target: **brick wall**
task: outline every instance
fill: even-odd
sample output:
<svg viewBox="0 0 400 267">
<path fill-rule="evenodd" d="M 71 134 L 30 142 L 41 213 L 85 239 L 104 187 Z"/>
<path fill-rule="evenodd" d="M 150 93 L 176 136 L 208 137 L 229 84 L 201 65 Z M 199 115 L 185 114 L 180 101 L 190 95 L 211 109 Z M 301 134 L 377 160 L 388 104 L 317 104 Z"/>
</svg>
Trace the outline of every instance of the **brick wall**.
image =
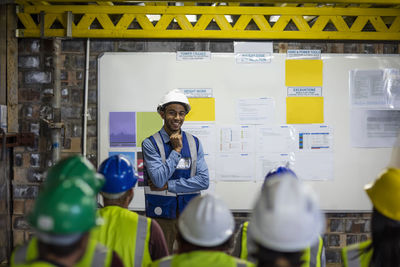
<svg viewBox="0 0 400 267">
<path fill-rule="evenodd" d="M 51 164 L 51 147 L 49 130 L 42 119 L 52 120 L 51 96 L 53 92 L 52 79 L 52 40 L 26 39 L 19 39 L 19 119 L 20 131 L 29 131 L 35 133 L 35 143 L 34 147 L 18 148 L 14 149 L 13 156 L 13 227 L 14 245 L 20 244 L 28 240 L 31 233 L 24 216 L 30 209 L 45 175 L 45 171 Z M 233 52 L 233 41 L 177 41 L 151 40 L 147 41 L 137 40 L 92 40 L 90 44 L 89 105 L 87 151 L 88 157 L 93 163 L 97 163 L 97 57 L 104 52 L 168 52 L 198 50 L 207 50 L 213 52 Z M 86 41 L 78 39 L 62 41 L 62 52 L 61 89 L 62 105 L 61 109 L 62 119 L 65 125 L 65 139 L 62 146 L 62 156 L 81 152 L 82 118 L 82 109 L 84 82 L 85 47 Z M 363 240 L 368 237 L 369 221 L 370 214 L 359 214 L 333 213 L 327 215 L 327 232 L 324 238 L 327 249 L 327 258 L 330 266 L 340 266 L 340 248 L 347 244 Z M 366 54 L 399 53 L 399 43 L 347 43 L 333 42 L 329 43 L 313 42 L 296 42 L 284 43 L 274 42 L 274 52 L 285 53 L 287 49 L 319 49 L 324 53 L 362 53 Z M 236 214 L 238 224 L 247 218 L 247 214 Z"/>
</svg>

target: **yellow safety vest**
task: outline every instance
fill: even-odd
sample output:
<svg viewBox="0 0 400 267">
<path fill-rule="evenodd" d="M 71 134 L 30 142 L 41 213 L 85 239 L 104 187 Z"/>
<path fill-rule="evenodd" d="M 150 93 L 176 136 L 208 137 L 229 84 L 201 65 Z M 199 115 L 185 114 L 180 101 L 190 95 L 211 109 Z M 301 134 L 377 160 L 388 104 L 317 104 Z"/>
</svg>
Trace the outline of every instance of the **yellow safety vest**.
<svg viewBox="0 0 400 267">
<path fill-rule="evenodd" d="M 97 242 L 97 241 L 90 237 L 87 246 L 85 253 L 81 260 L 74 266 L 79 267 L 86 267 L 91 266 L 95 267 L 102 266 L 107 267 L 111 266 L 112 256 L 112 251 Z M 33 237 L 26 245 L 16 248 L 13 252 L 11 256 L 10 262 L 10 266 L 18 266 L 22 264 L 26 264 L 33 261 L 37 260 L 39 255 L 38 246 L 38 241 L 36 237 Z"/>
<path fill-rule="evenodd" d="M 368 251 L 364 250 L 371 244 L 371 240 L 368 240 L 361 243 L 351 245 L 343 248 L 342 251 L 342 256 L 343 266 L 346 267 L 368 267 L 373 253 L 372 249 Z"/>
<path fill-rule="evenodd" d="M 303 263 L 302 267 L 325 267 L 326 265 L 325 259 L 325 255 L 323 243 L 323 239 L 319 236 L 319 242 L 318 242 L 312 246 L 307 248 L 304 252 L 302 256 Z M 256 262 L 256 259 L 252 258 L 249 254 L 249 247 L 254 246 L 254 242 L 253 242 L 248 234 L 248 222 L 244 222 L 241 230 L 242 232 L 241 246 L 240 257 L 242 259 L 248 260 L 252 262 Z"/>
<path fill-rule="evenodd" d="M 222 252 L 216 251 L 193 251 L 193 252 L 178 254 L 166 257 L 156 261 L 151 264 L 150 267 L 200 267 L 207 266 L 230 267 L 251 267 L 255 266 L 253 263 L 243 260 L 234 257 Z"/>
<path fill-rule="evenodd" d="M 116 251 L 121 258 L 125 266 L 146 266 L 152 262 L 149 250 L 150 231 L 151 225 L 151 220 L 119 206 L 108 206 L 98 210 L 99 214 L 104 220 L 104 224 L 93 229 L 91 233 L 92 237 L 97 240 L 102 244 Z"/>
<path fill-rule="evenodd" d="M 36 261 L 28 263 L 27 263 L 15 265 L 15 267 L 56 267 L 56 266 L 50 263 L 42 261 Z"/>
</svg>

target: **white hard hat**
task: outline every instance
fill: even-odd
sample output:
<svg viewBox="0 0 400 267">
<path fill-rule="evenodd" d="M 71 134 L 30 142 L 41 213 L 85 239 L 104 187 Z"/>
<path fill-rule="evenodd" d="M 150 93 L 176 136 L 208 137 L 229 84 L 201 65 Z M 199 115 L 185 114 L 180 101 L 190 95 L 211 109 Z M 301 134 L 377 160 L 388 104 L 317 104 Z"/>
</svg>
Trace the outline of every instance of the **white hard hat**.
<svg viewBox="0 0 400 267">
<path fill-rule="evenodd" d="M 206 194 L 206 195 L 196 197 L 190 201 L 180 216 L 178 222 L 178 228 L 183 238 L 187 241 L 195 245 L 206 247 L 212 247 L 220 245 L 227 241 L 232 235 L 235 227 L 233 215 L 223 201 L 211 195 Z"/>
<path fill-rule="evenodd" d="M 325 225 L 325 219 L 323 214 L 319 208 L 315 195 L 311 188 L 302 183 L 298 180 L 286 175 L 267 180 L 257 201 L 249 224 L 249 232 L 252 238 L 260 245 L 270 249 L 282 252 L 295 252 L 300 251 L 313 244 L 318 240 L 319 235 L 323 233 Z"/>
<path fill-rule="evenodd" d="M 191 106 L 190 106 L 188 98 L 179 90 L 178 89 L 174 89 L 174 90 L 168 92 L 162 99 L 157 107 L 157 112 L 160 113 L 163 109 L 166 104 L 173 103 L 179 103 L 183 105 L 184 105 L 187 114 L 191 109 Z"/>
</svg>

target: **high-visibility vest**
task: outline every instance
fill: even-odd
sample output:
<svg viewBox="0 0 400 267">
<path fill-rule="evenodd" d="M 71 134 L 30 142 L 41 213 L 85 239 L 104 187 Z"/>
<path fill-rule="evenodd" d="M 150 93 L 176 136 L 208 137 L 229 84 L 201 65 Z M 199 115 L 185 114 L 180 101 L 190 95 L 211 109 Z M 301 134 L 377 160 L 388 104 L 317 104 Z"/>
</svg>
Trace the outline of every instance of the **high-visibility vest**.
<svg viewBox="0 0 400 267">
<path fill-rule="evenodd" d="M 74 266 L 79 267 L 86 267 L 90 266 L 95 267 L 103 266 L 106 267 L 111 266 L 112 256 L 112 251 L 102 245 L 92 238 L 90 237 L 88 241 L 87 247 L 84 255 L 80 261 Z M 36 237 L 33 237 L 28 243 L 23 246 L 16 248 L 13 252 L 11 256 L 10 262 L 10 266 L 17 266 L 21 264 L 25 264 L 29 262 L 35 261 L 39 256 L 38 245 L 38 241 Z"/>
<path fill-rule="evenodd" d="M 195 251 L 187 253 L 177 254 L 163 258 L 154 262 L 149 266 L 154 267 L 200 267 L 207 266 L 230 267 L 251 267 L 255 266 L 253 263 L 243 260 L 234 257 L 222 252 L 216 251 Z"/>
<path fill-rule="evenodd" d="M 57 267 L 57 266 L 52 264 L 48 262 L 40 261 L 33 261 L 35 262 L 31 262 L 22 264 L 15 265 L 15 267 Z"/>
<path fill-rule="evenodd" d="M 368 267 L 373 253 L 372 249 L 366 251 L 366 248 L 371 245 L 371 240 L 368 240 L 361 243 L 351 245 L 343 248 L 342 251 L 342 258 L 343 266 L 346 267 Z"/>
<path fill-rule="evenodd" d="M 325 267 L 326 265 L 325 256 L 325 252 L 323 244 L 323 240 L 320 236 L 318 241 L 312 246 L 305 249 L 301 259 L 304 261 L 302 267 Z M 248 234 L 248 222 L 244 222 L 241 229 L 242 233 L 241 245 L 240 258 L 243 259 L 248 260 L 252 262 L 256 262 L 256 258 L 255 260 L 250 254 L 249 256 L 249 251 L 255 251 L 255 244 Z"/>
<path fill-rule="evenodd" d="M 149 250 L 149 245 L 151 226 L 151 219 L 141 216 L 134 212 L 118 206 L 107 206 L 98 211 L 100 216 L 104 221 L 103 225 L 100 226 L 93 229 L 91 233 L 92 237 L 107 247 L 116 251 L 121 258 L 125 266 L 147 266 L 152 261 Z"/>
<path fill-rule="evenodd" d="M 149 177 L 147 171 L 146 162 L 144 162 L 144 174 L 145 186 L 144 188 L 145 196 L 146 216 L 156 218 L 164 218 L 173 219 L 177 218 L 177 210 L 180 214 L 191 199 L 199 195 L 201 192 L 181 193 L 178 194 L 167 191 L 169 190 L 159 191 L 152 191 L 148 185 L 147 187 Z M 197 138 L 186 132 L 182 131 L 182 142 L 183 146 L 181 152 L 181 160 L 189 160 L 185 163 L 191 165 L 186 168 L 176 169 L 169 180 L 184 178 L 189 178 L 195 176 L 196 172 L 197 153 L 199 142 Z M 172 146 L 163 141 L 161 133 L 158 132 L 148 138 L 157 150 L 163 163 L 165 163 L 172 150 Z"/>
</svg>

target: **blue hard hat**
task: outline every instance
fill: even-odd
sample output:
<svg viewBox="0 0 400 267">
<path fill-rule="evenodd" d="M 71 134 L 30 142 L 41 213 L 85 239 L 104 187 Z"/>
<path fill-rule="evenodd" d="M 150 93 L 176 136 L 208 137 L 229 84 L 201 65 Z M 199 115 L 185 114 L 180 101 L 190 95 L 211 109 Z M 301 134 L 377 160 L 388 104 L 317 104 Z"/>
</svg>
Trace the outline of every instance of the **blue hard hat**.
<svg viewBox="0 0 400 267">
<path fill-rule="evenodd" d="M 103 192 L 111 194 L 116 194 L 124 192 L 134 187 L 138 179 L 134 172 L 134 168 L 131 162 L 127 158 L 122 155 L 113 155 L 103 161 L 99 168 L 99 173 L 103 174 L 105 178 L 105 183 L 101 190 Z"/>
<path fill-rule="evenodd" d="M 274 177 L 278 177 L 283 175 L 286 174 L 295 178 L 297 178 L 297 175 L 288 167 L 284 166 L 280 166 L 275 169 L 273 169 L 269 172 L 267 174 L 265 177 L 264 182 L 270 178 Z"/>
</svg>

